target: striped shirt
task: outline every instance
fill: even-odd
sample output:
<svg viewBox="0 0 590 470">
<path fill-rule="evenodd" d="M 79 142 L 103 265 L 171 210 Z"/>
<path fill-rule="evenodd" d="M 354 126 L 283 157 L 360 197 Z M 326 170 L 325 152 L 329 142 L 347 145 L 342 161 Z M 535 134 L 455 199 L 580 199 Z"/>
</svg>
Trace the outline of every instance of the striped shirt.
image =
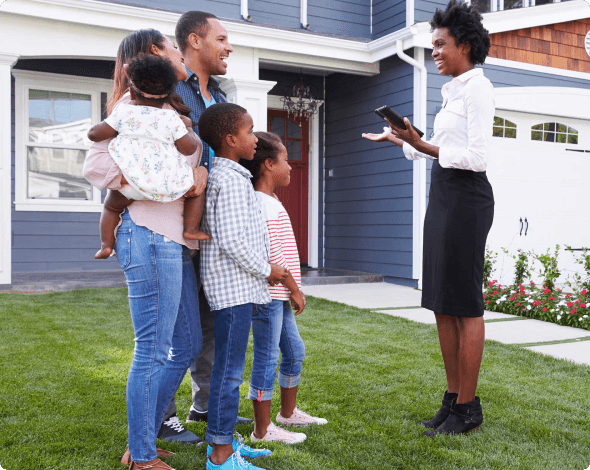
<svg viewBox="0 0 590 470">
<path fill-rule="evenodd" d="M 298 286 L 301 287 L 300 261 L 299 257 L 294 233 L 288 213 L 280 201 L 262 192 L 256 192 L 257 197 L 265 209 L 266 215 L 266 219 L 270 240 L 270 263 L 279 265 L 288 269 L 291 273 Z M 271 298 L 278 300 L 290 300 L 290 290 L 282 284 L 278 284 L 269 288 Z"/>
<path fill-rule="evenodd" d="M 187 67 L 188 79 L 177 82 L 176 92 L 182 99 L 185 105 L 190 108 L 190 118 L 194 123 L 193 128 L 194 132 L 199 136 L 198 126 L 198 122 L 202 114 L 207 107 L 200 91 L 198 76 Z M 210 76 L 207 86 L 208 91 L 214 99 L 216 103 L 223 103 L 227 101 L 219 86 L 219 82 Z M 210 156 L 210 148 L 207 143 L 203 141 L 203 155 L 206 157 Z M 206 167 L 209 172 L 210 158 L 205 158 L 201 158 L 200 165 Z"/>
<path fill-rule="evenodd" d="M 206 297 L 213 311 L 248 303 L 263 304 L 271 302 L 266 278 L 271 274 L 269 238 L 261 206 L 250 181 L 252 175 L 247 169 L 237 163 L 225 158 L 214 157 L 212 163 L 206 191 L 206 206 L 202 221 L 202 230 L 211 235 L 212 239 L 201 242 L 201 277 Z"/>
</svg>

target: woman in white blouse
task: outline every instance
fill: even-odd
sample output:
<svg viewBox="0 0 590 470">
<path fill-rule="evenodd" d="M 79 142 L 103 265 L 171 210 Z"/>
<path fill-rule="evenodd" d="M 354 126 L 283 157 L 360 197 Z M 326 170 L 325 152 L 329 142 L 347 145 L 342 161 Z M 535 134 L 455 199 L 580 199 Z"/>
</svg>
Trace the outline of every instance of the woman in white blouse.
<svg viewBox="0 0 590 470">
<path fill-rule="evenodd" d="M 434 122 L 434 132 L 429 142 L 422 141 L 405 117 L 406 131 L 393 125 L 381 134 L 363 134 L 364 138 L 377 142 L 389 141 L 401 147 L 408 159 L 426 158 L 433 161 L 428 205 L 424 225 L 423 283 L 422 306 L 434 311 L 447 378 L 447 390 L 444 394 L 441 408 L 432 419 L 419 423 L 432 430 L 425 435 L 464 433 L 478 428 L 484 420 L 479 398 L 475 396 L 485 337 L 483 317 L 484 309 L 482 290 L 486 238 L 492 224 L 494 208 L 493 192 L 485 173 L 490 153 L 494 108 L 493 86 L 476 65 L 484 62 L 490 47 L 488 32 L 483 27 L 480 13 L 473 7 L 455 0 L 451 0 L 444 11 L 437 10 L 430 22 L 432 29 L 433 57 L 440 74 L 453 76 L 452 80 L 442 87 L 443 105 Z"/>
</svg>

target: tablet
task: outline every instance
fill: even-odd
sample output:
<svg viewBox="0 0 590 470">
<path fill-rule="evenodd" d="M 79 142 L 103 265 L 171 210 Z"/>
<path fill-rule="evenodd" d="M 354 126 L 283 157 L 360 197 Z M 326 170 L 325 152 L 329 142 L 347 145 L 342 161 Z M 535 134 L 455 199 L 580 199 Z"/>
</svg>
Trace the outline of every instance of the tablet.
<svg viewBox="0 0 590 470">
<path fill-rule="evenodd" d="M 379 117 L 388 119 L 396 126 L 406 131 L 406 126 L 401 116 L 393 110 L 387 106 L 383 106 L 375 110 L 375 112 Z M 421 138 L 425 134 L 420 130 L 412 125 L 413 129 L 418 133 Z"/>
</svg>

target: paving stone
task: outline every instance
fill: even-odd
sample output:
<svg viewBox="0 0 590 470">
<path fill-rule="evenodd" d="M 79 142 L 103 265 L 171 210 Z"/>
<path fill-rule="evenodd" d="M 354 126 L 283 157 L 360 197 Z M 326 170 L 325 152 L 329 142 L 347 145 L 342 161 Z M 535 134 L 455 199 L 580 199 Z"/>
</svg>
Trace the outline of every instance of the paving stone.
<svg viewBox="0 0 590 470">
<path fill-rule="evenodd" d="M 556 358 L 569 360 L 579 364 L 590 365 L 590 341 L 581 341 L 579 342 L 575 342 L 538 346 L 534 346 L 526 348 L 527 349 L 544 354 L 549 355 Z"/>
<path fill-rule="evenodd" d="M 504 322 L 495 322 L 486 324 L 486 339 L 497 341 L 507 344 L 532 343 L 553 341 L 578 338 L 590 336 L 590 331 L 555 324 L 538 320 L 527 319 L 527 320 Z"/>
<path fill-rule="evenodd" d="M 415 308 L 411 309 L 403 309 L 381 310 L 376 310 L 377 312 L 382 313 L 393 316 L 405 318 L 417 322 L 427 324 L 435 324 L 436 322 L 435 317 L 432 311 L 426 309 L 420 308 Z"/>
<path fill-rule="evenodd" d="M 498 312 L 493 312 L 485 310 L 484 313 L 484 320 L 508 319 L 523 318 L 515 315 L 506 314 Z"/>
<path fill-rule="evenodd" d="M 313 286 L 302 286 L 304 294 L 342 303 L 359 308 L 378 309 L 384 309 L 396 307 L 419 307 L 421 302 L 421 291 L 410 287 L 396 285 L 384 282 L 382 283 L 363 283 Z"/>
</svg>

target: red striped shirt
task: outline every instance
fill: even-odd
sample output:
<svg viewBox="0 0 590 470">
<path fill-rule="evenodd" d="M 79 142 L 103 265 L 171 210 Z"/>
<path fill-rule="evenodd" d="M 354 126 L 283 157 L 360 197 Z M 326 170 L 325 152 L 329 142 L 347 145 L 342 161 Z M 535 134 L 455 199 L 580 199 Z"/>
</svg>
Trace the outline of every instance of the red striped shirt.
<svg viewBox="0 0 590 470">
<path fill-rule="evenodd" d="M 289 269 L 299 288 L 301 285 L 301 279 L 300 262 L 294 233 L 289 216 L 283 205 L 275 198 L 261 192 L 256 193 L 265 209 L 270 241 L 270 263 L 279 265 Z M 290 300 L 290 292 L 282 283 L 269 288 L 271 298 L 278 300 Z"/>
</svg>

